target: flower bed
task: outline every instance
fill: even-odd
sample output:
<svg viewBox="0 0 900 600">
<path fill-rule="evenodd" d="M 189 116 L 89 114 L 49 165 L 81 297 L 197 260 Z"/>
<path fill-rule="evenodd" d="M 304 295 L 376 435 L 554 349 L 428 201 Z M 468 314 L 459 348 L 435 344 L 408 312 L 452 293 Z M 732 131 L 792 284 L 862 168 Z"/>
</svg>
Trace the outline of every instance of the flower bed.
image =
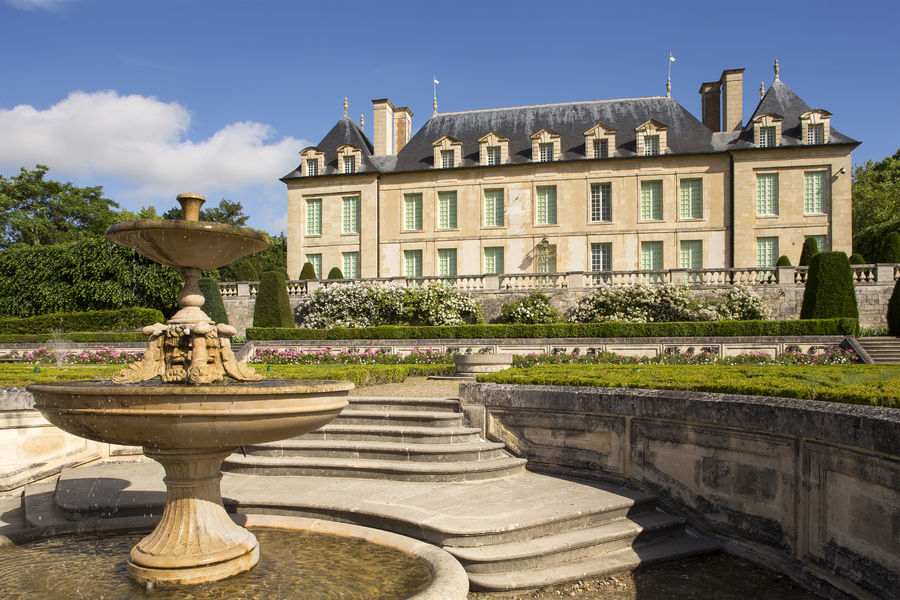
<svg viewBox="0 0 900 600">
<path fill-rule="evenodd" d="M 252 357 L 248 362 L 260 364 L 302 364 L 306 365 L 329 364 L 366 364 L 370 365 L 381 364 L 387 365 L 394 364 L 453 364 L 453 354 L 449 352 L 443 352 L 429 348 L 415 349 L 407 355 L 403 355 L 387 352 L 379 348 L 372 349 L 368 348 L 361 352 L 356 352 L 351 349 L 335 350 L 331 348 L 316 350 L 284 349 L 267 347 L 256 349 Z"/>
<path fill-rule="evenodd" d="M 782 365 L 813 365 L 854 364 L 862 362 L 854 351 L 836 346 L 829 346 L 820 353 L 803 353 L 798 350 L 787 351 L 776 357 L 764 352 L 744 353 L 734 356 L 721 357 L 707 352 L 691 352 L 667 354 L 656 356 L 626 356 L 610 352 L 602 352 L 591 354 L 542 354 L 516 355 L 513 361 L 513 366 L 522 368 L 537 365 L 590 364 L 704 364 L 727 365 L 759 364 Z"/>
<path fill-rule="evenodd" d="M 50 350 L 44 346 L 33 352 L 28 352 L 23 355 L 23 362 L 30 364 L 129 364 L 140 360 L 143 356 L 143 351 L 129 352 L 107 347 L 95 350 L 85 350 L 74 352 L 58 351 Z"/>
</svg>

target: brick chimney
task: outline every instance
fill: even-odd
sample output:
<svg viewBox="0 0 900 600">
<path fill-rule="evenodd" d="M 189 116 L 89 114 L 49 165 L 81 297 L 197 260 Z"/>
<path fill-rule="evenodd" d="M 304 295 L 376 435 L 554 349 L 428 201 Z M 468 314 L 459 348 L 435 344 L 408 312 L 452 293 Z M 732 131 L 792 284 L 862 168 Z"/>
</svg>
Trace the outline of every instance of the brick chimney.
<svg viewBox="0 0 900 600">
<path fill-rule="evenodd" d="M 412 111 L 407 107 L 398 107 L 394 109 L 393 117 L 394 123 L 394 135 L 393 146 L 395 153 L 399 153 L 409 140 L 411 135 L 411 119 L 413 115 Z"/>
<path fill-rule="evenodd" d="M 744 69 L 730 69 L 723 71 L 720 81 L 722 85 L 722 130 L 727 132 L 740 130 L 742 127 L 742 80 Z"/>
<path fill-rule="evenodd" d="M 721 131 L 720 103 L 721 99 L 721 81 L 707 82 L 702 84 L 699 92 L 701 96 L 702 118 L 702 123 L 712 131 L 717 132 Z"/>
<path fill-rule="evenodd" d="M 372 100 L 374 113 L 373 134 L 374 155 L 390 155 L 394 154 L 394 141 L 395 135 L 394 114 L 395 108 L 388 98 Z"/>
</svg>

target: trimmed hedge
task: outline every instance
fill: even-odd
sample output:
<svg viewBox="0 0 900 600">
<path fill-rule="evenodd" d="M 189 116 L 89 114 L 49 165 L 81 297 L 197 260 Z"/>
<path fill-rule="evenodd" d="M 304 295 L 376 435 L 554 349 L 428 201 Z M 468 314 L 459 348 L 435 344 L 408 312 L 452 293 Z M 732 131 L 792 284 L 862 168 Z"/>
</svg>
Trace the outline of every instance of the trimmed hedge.
<svg viewBox="0 0 900 600">
<path fill-rule="evenodd" d="M 887 235 L 884 241 L 878 263 L 879 262 L 886 263 L 900 263 L 900 233 L 893 231 Z"/>
<path fill-rule="evenodd" d="M 851 265 L 858 265 L 867 264 L 864 258 L 861 254 L 857 253 L 850 254 L 849 260 Z"/>
<path fill-rule="evenodd" d="M 810 237 L 805 239 L 804 243 L 802 247 L 801 254 L 798 263 L 799 266 L 809 266 L 813 257 L 819 253 L 818 243 L 814 238 Z"/>
<path fill-rule="evenodd" d="M 255 370 L 268 378 L 283 379 L 312 379 L 345 380 L 353 382 L 356 386 L 361 386 L 403 382 L 409 376 L 452 375 L 455 371 L 455 366 L 451 364 L 422 365 L 272 365 L 274 371 L 268 372 L 265 364 L 253 364 Z"/>
<path fill-rule="evenodd" d="M 302 265 L 300 274 L 298 278 L 300 280 L 313 280 L 317 279 L 315 269 L 311 263 L 307 262 Z"/>
<path fill-rule="evenodd" d="M 100 343 L 123 342 L 147 342 L 147 336 L 140 332 L 67 332 L 63 334 L 65 340 L 71 342 L 91 342 Z M 53 334 L 0 334 L 0 343 L 46 343 L 51 341 Z"/>
<path fill-rule="evenodd" d="M 789 257 L 786 255 L 781 255 L 776 262 L 776 267 L 788 266 L 792 266 Z"/>
<path fill-rule="evenodd" d="M 656 365 L 581 365 L 541 365 L 524 369 L 515 368 L 476 377 L 478 381 L 491 383 L 680 390 L 805 399 L 877 406 L 900 407 L 900 367 L 893 365 L 824 365 L 784 366 Z"/>
<path fill-rule="evenodd" d="M 888 330 L 889 334 L 895 336 L 900 337 L 900 279 L 898 279 L 894 287 L 888 306 L 886 318 L 887 318 Z"/>
<path fill-rule="evenodd" d="M 778 321 L 723 321 L 656 323 L 622 323 L 614 322 L 592 323 L 514 324 L 488 324 L 449 326 L 382 326 L 366 328 L 348 328 L 338 327 L 327 329 L 251 327 L 247 329 L 247 340 L 341 340 L 364 339 L 475 339 L 498 338 L 611 338 L 776 336 L 827 335 L 854 335 L 857 329 L 857 320 L 846 319 L 831 319 Z"/>
<path fill-rule="evenodd" d="M 203 277 L 199 280 L 198 284 L 205 300 L 201 310 L 216 323 L 229 324 L 228 318 L 218 283 L 219 282 L 212 278 Z"/>
<path fill-rule="evenodd" d="M 813 256 L 809 267 L 800 314 L 800 319 L 847 318 L 858 319 L 858 309 L 852 271 L 847 255 L 842 252 L 822 252 Z"/>
<path fill-rule="evenodd" d="M 254 265 L 249 260 L 243 259 L 235 265 L 234 270 L 235 276 L 238 281 L 259 281 L 259 275 Z"/>
<path fill-rule="evenodd" d="M 334 267 L 328 272 L 327 279 L 330 280 L 340 280 L 344 279 L 343 273 L 339 267 Z"/>
<path fill-rule="evenodd" d="M 280 271 L 268 271 L 261 274 L 254 308 L 253 321 L 254 326 L 288 328 L 293 327 L 294 323 L 284 276 Z"/>
<path fill-rule="evenodd" d="M 55 313 L 22 318 L 10 317 L 0 318 L 0 334 L 48 334 L 55 330 L 79 332 L 92 332 L 108 330 L 121 330 L 134 329 L 164 321 L 163 313 L 156 309 L 134 307 L 119 310 Z"/>
</svg>

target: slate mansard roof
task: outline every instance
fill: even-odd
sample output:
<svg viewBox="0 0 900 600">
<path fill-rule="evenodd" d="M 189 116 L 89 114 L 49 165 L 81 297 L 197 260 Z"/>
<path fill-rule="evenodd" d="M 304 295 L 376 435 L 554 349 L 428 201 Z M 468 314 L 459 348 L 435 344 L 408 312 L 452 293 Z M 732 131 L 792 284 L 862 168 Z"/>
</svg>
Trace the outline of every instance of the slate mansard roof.
<svg viewBox="0 0 900 600">
<path fill-rule="evenodd" d="M 372 156 L 373 145 L 357 124 L 345 115 L 317 146 L 326 154 L 325 168 L 318 176 L 340 174 L 336 151 L 341 145 L 350 144 L 362 148 L 362 164 L 358 172 L 396 173 L 430 170 L 434 168 L 434 142 L 445 136 L 461 141 L 463 146 L 459 168 L 484 166 L 479 161 L 479 139 L 493 131 L 509 139 L 509 164 L 528 164 L 536 161 L 532 154 L 532 135 L 545 128 L 560 134 L 562 160 L 585 160 L 586 154 L 584 133 L 599 124 L 615 129 L 615 148 L 608 149 L 611 158 L 634 157 L 637 153 L 635 129 L 651 119 L 667 127 L 666 154 L 677 155 L 711 153 L 754 148 L 752 119 L 763 113 L 776 113 L 783 117 L 783 146 L 801 145 L 799 116 L 811 109 L 779 79 L 768 90 L 742 131 L 714 133 L 670 96 L 565 103 L 444 113 L 432 116 L 395 156 Z M 858 142 L 831 129 L 831 144 L 858 144 Z M 282 179 L 289 180 L 302 175 L 299 167 Z"/>
</svg>

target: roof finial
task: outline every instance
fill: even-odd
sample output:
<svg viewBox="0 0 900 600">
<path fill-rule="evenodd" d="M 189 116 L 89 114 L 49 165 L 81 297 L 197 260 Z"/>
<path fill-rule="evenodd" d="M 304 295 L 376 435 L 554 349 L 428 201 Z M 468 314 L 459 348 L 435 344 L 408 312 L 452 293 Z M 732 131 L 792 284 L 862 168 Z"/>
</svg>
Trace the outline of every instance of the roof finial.
<svg viewBox="0 0 900 600">
<path fill-rule="evenodd" d="M 436 77 L 437 76 L 433 76 L 433 92 L 434 102 L 433 100 L 434 115 L 437 115 L 437 106 L 436 91 L 436 87 L 439 83 L 439 82 Z"/>
<path fill-rule="evenodd" d="M 761 99 L 763 97 L 765 93 L 765 89 L 764 82 L 761 82 L 761 84 L 759 90 L 760 95 Z"/>
<path fill-rule="evenodd" d="M 775 77 L 775 81 L 779 81 L 780 79 L 779 72 L 780 68 L 779 63 L 777 58 L 776 58 L 773 66 Z"/>
<path fill-rule="evenodd" d="M 438 106 L 436 97 L 435 96 L 433 103 L 434 115 L 437 115 L 437 108 Z"/>
<path fill-rule="evenodd" d="M 365 122 L 364 121 L 364 116 L 362 113 L 360 116 L 360 125 L 361 129 L 364 129 Z"/>
<path fill-rule="evenodd" d="M 669 60 L 667 61 L 668 65 L 667 72 L 667 82 L 666 89 L 667 91 L 666 96 L 671 98 L 671 64 L 676 60 L 670 51 L 669 54 Z"/>
<path fill-rule="evenodd" d="M 667 79 L 666 90 L 666 95 L 667 97 L 671 97 L 671 79 L 669 78 Z"/>
<path fill-rule="evenodd" d="M 344 116 L 346 117 L 348 114 L 348 98 L 346 97 L 345 96 L 343 105 L 344 111 Z"/>
</svg>

